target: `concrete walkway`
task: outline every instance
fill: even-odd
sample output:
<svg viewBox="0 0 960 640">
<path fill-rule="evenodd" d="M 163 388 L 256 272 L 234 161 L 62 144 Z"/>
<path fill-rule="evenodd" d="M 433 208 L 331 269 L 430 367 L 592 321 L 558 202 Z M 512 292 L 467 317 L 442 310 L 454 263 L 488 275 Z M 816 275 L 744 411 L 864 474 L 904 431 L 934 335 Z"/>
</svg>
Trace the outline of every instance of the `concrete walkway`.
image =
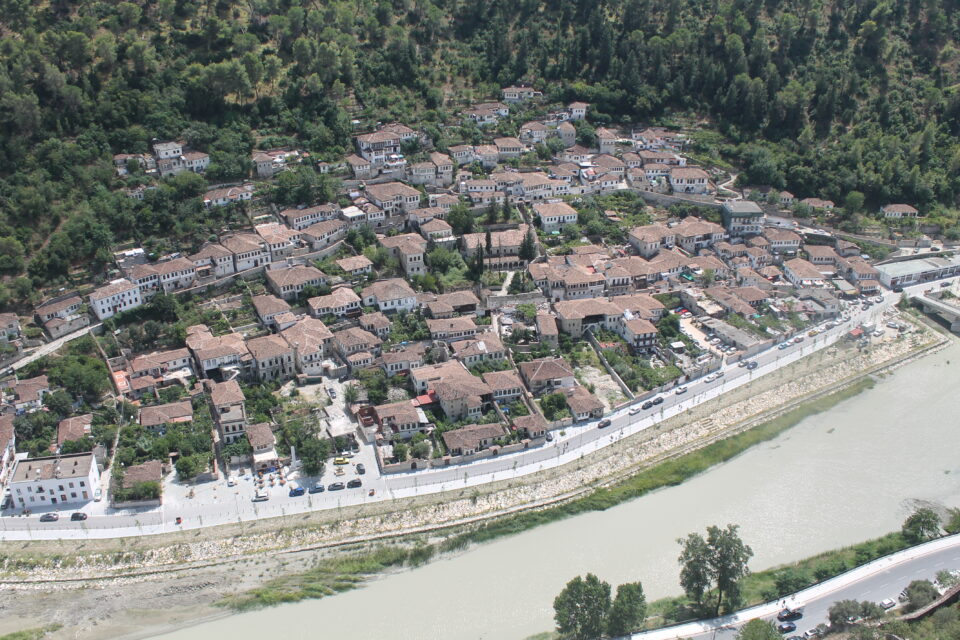
<svg viewBox="0 0 960 640">
<path fill-rule="evenodd" d="M 960 549 L 960 533 L 928 542 L 884 557 L 860 566 L 840 575 L 778 600 L 765 603 L 721 617 L 676 625 L 650 631 L 632 634 L 630 639 L 647 640 L 670 640 L 682 638 L 693 638 L 722 631 L 729 631 L 753 619 L 774 616 L 787 605 L 791 607 L 803 607 L 812 602 L 829 597 L 833 593 L 896 567 L 920 561 L 931 555 L 952 549 Z"/>
<path fill-rule="evenodd" d="M 100 327 L 102 323 L 97 323 L 61 337 L 49 343 L 42 345 L 19 360 L 11 365 L 15 371 L 24 367 L 42 357 L 58 350 L 66 343 L 86 335 L 96 328 Z"/>
</svg>

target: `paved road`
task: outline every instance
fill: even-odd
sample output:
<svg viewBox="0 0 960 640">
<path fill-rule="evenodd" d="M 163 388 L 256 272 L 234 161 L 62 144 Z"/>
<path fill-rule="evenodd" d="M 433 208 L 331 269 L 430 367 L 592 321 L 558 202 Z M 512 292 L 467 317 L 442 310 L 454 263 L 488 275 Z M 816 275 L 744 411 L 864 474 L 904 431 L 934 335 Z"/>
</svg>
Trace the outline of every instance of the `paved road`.
<svg viewBox="0 0 960 640">
<path fill-rule="evenodd" d="M 61 337 L 51 342 L 42 345 L 19 360 L 11 365 L 15 370 L 19 370 L 34 361 L 57 350 L 66 343 L 86 335 L 91 331 L 101 326 L 101 323 L 97 323 Z"/>
<path fill-rule="evenodd" d="M 936 540 L 880 559 L 797 593 L 781 601 L 770 602 L 726 616 L 706 621 L 685 624 L 632 635 L 633 640 L 672 640 L 678 638 L 689 638 L 695 640 L 733 640 L 742 624 L 752 619 L 759 618 L 776 622 L 776 615 L 785 603 L 792 607 L 803 607 L 803 617 L 795 622 L 797 629 L 788 635 L 799 635 L 822 624 L 829 624 L 828 611 L 835 602 L 847 599 L 878 602 L 888 598 L 897 601 L 900 593 L 912 580 L 933 579 L 940 570 L 960 570 L 960 534 Z"/>
<path fill-rule="evenodd" d="M 654 426 L 664 420 L 807 356 L 836 342 L 857 325 L 868 320 L 882 320 L 882 312 L 898 301 L 901 295 L 887 292 L 882 303 L 874 304 L 866 312 L 855 306 L 849 319 L 832 329 L 784 349 L 774 347 L 751 358 L 759 364 L 752 372 L 733 363 L 725 365 L 723 377 L 711 383 L 702 378 L 686 383 L 687 392 L 681 395 L 667 393 L 661 405 L 631 416 L 626 408 L 608 416 L 612 424 L 600 430 L 596 420 L 570 427 L 551 444 L 468 464 L 378 477 L 375 466 L 369 465 L 362 488 L 290 498 L 280 487 L 274 490 L 268 502 L 252 503 L 253 488 L 250 480 L 230 489 L 222 483 L 203 500 L 177 501 L 174 497 L 158 509 L 115 511 L 100 503 L 93 503 L 83 509 L 91 514 L 85 522 L 72 522 L 66 517 L 55 523 L 40 523 L 37 510 L 30 516 L 8 516 L 0 518 L 0 539 L 102 538 L 141 535 L 247 521 L 255 519 L 329 509 L 457 489 L 519 477 L 572 462 L 615 441 Z M 182 525 L 174 524 L 177 517 L 182 517 Z"/>
</svg>

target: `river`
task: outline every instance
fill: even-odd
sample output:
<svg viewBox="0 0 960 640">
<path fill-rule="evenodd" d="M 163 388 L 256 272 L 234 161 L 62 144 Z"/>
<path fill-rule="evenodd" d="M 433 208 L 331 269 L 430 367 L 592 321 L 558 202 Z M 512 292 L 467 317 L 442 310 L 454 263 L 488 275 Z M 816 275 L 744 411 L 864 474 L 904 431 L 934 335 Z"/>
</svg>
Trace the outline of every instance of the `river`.
<svg viewBox="0 0 960 640">
<path fill-rule="evenodd" d="M 960 394 L 960 346 L 956 345 L 899 369 L 871 389 L 797 425 L 785 433 L 681 485 L 658 491 L 603 512 L 585 514 L 475 547 L 412 570 L 384 576 L 353 592 L 227 617 L 161 636 L 165 640 L 198 640 L 278 636 L 295 640 L 328 636 L 339 639 L 520 639 L 553 628 L 552 600 L 569 578 L 591 571 L 612 584 L 641 580 L 649 600 L 679 593 L 676 539 L 714 524 L 740 523 L 742 537 L 756 552 L 750 566 L 757 570 L 897 530 L 918 499 L 960 507 Z"/>
</svg>

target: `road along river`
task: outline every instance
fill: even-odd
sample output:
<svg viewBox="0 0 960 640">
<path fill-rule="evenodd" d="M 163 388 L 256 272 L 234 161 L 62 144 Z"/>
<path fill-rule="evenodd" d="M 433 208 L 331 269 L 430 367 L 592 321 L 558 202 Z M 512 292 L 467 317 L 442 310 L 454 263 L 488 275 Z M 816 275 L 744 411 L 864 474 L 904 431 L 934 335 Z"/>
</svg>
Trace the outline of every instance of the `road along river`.
<svg viewBox="0 0 960 640">
<path fill-rule="evenodd" d="M 896 530 L 918 500 L 960 507 L 960 434 L 960 344 L 895 370 L 868 390 L 679 486 L 666 488 L 608 510 L 578 516 L 472 548 L 419 568 L 378 578 L 357 591 L 223 618 L 161 636 L 165 640 L 262 637 L 278 633 L 292 640 L 317 638 L 321 630 L 340 639 L 519 639 L 552 628 L 552 600 L 569 578 L 591 571 L 613 584 L 640 579 L 650 600 L 679 592 L 676 539 L 714 524 L 736 523 L 756 554 L 750 566 L 758 570 Z"/>
</svg>

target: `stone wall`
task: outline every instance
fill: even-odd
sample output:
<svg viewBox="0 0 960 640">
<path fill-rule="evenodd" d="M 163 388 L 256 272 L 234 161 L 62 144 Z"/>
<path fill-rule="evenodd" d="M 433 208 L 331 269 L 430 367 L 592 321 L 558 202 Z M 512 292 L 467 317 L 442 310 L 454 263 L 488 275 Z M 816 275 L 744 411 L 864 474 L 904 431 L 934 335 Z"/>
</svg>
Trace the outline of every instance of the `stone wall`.
<svg viewBox="0 0 960 640">
<path fill-rule="evenodd" d="M 547 301 L 542 292 L 538 290 L 525 293 L 501 296 L 489 296 L 483 301 L 488 310 L 494 309 L 498 309 L 509 306 L 514 306 L 518 304 L 539 304 Z"/>
<path fill-rule="evenodd" d="M 501 447 L 494 446 L 471 455 L 459 456 L 448 456 L 426 460 L 419 459 L 411 460 L 402 463 L 384 464 L 380 457 L 379 448 L 377 448 L 377 456 L 380 467 L 383 474 L 405 473 L 414 470 L 421 470 L 431 468 L 443 468 L 461 465 L 465 465 L 478 460 L 491 458 L 528 449 L 534 446 L 541 446 L 546 442 L 545 438 L 536 438 L 531 440 L 527 440 Z"/>
<path fill-rule="evenodd" d="M 667 208 L 677 204 L 688 204 L 706 207 L 717 210 L 722 210 L 722 203 L 714 201 L 713 196 L 706 195 L 702 196 L 690 195 L 670 195 L 644 191 L 634 191 L 647 202 L 658 206 Z"/>
</svg>

